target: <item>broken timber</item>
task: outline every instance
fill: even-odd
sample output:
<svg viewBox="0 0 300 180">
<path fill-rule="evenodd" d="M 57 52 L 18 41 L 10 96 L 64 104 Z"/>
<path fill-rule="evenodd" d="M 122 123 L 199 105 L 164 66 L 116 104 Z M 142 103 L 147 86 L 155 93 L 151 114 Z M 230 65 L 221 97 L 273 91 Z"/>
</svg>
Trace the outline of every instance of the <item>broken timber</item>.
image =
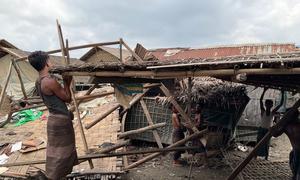
<svg viewBox="0 0 300 180">
<path fill-rule="evenodd" d="M 197 146 L 193 146 L 191 147 L 172 147 L 160 149 L 156 148 L 157 149 L 151 149 L 135 151 L 119 152 L 111 153 L 95 154 L 91 154 L 77 157 L 79 161 L 84 161 L 90 159 L 104 158 L 111 157 L 115 157 L 127 155 L 145 154 L 152 153 L 159 153 L 175 151 L 192 150 L 198 149 L 202 147 Z M 0 164 L 0 167 L 5 167 L 20 166 L 27 165 L 42 164 L 46 163 L 46 160 L 37 160 L 33 161 L 29 161 L 10 163 L 4 164 Z"/>
<path fill-rule="evenodd" d="M 120 133 L 118 137 L 121 138 L 127 137 L 131 135 L 136 134 L 142 133 L 146 131 L 156 129 L 162 127 L 166 125 L 166 123 L 156 123 L 158 124 L 151 125 L 141 128 L 134 130 L 127 131 L 122 133 Z"/>
<path fill-rule="evenodd" d="M 5 94 L 8 84 L 9 81 L 11 76 L 12 68 L 13 64 L 12 66 L 13 63 L 11 62 L 9 67 L 8 72 L 6 77 L 4 86 L 2 86 L 2 88 L 0 98 L 0 108 L 1 108 L 3 101 L 4 103 L 4 98 Z"/>
<path fill-rule="evenodd" d="M 166 148 L 163 149 L 166 149 L 176 147 L 184 144 L 188 141 L 192 140 L 192 139 L 200 137 L 206 134 L 209 131 L 206 129 L 201 131 L 195 132 L 195 133 L 188 136 L 181 140 L 176 142 L 176 143 L 170 145 Z M 160 155 L 163 151 L 159 152 L 157 152 L 148 156 L 129 165 L 128 166 L 126 169 L 126 170 L 134 168 L 146 162 L 151 160 L 156 157 Z M 161 150 L 163 150 L 162 148 Z"/>
</svg>

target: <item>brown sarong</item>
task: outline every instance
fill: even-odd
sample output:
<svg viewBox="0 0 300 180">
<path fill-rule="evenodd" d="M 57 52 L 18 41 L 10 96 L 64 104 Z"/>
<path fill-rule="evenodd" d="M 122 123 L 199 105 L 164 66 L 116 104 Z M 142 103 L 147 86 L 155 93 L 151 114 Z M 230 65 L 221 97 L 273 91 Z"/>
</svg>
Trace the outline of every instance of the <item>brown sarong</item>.
<svg viewBox="0 0 300 180">
<path fill-rule="evenodd" d="M 48 138 L 47 142 L 46 163 L 46 176 L 51 179 L 55 180 L 60 179 L 71 173 L 73 166 L 78 164 L 77 154 L 75 144 L 75 136 L 72 122 L 69 116 L 64 115 L 56 114 L 50 114 L 48 118 L 47 127 L 47 138 Z"/>
</svg>

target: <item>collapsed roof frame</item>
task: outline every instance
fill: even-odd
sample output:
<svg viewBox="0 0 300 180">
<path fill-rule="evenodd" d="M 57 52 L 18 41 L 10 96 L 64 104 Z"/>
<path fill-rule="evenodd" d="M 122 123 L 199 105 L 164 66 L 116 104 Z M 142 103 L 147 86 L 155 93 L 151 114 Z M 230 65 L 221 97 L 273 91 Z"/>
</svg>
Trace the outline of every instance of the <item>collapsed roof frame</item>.
<svg viewBox="0 0 300 180">
<path fill-rule="evenodd" d="M 214 63 L 183 64 L 172 67 L 168 64 L 162 64 L 158 67 L 150 66 L 146 63 L 133 51 L 129 47 L 122 39 L 118 41 L 91 44 L 69 47 L 68 40 L 66 40 L 66 47 L 65 45 L 60 25 L 57 20 L 57 26 L 60 45 L 62 48 L 46 52 L 49 54 L 53 54 L 61 52 L 65 59 L 65 64 L 68 65 L 69 61 L 69 51 L 91 47 L 120 44 L 120 57 L 122 57 L 122 44 L 127 49 L 138 62 L 134 62 L 134 67 L 140 67 L 141 69 L 128 70 L 123 67 L 130 67 L 130 63 L 125 62 L 121 60 L 120 64 L 115 64 L 114 69 L 103 71 L 107 68 L 103 67 L 96 70 L 96 72 L 86 71 L 76 71 L 66 68 L 67 72 L 60 71 L 62 75 L 81 76 L 97 76 L 101 78 L 113 77 L 118 78 L 132 78 L 159 79 L 174 78 L 178 77 L 183 78 L 188 78 L 198 76 L 205 76 L 222 77 L 227 76 L 228 80 L 234 81 L 239 80 L 238 76 L 242 74 L 249 75 L 296 75 L 300 75 L 300 67 L 291 67 L 285 66 L 284 58 L 278 55 L 276 63 L 280 63 L 284 65 L 274 68 L 246 68 L 242 69 L 232 62 L 233 68 L 212 69 L 210 66 Z M 195 133 L 178 142 L 169 146 L 170 147 L 175 147 L 183 144 L 191 139 L 202 136 L 208 132 L 207 130 L 199 131 L 192 125 L 190 118 L 178 104 L 168 89 L 162 84 L 158 85 L 164 94 L 171 99 L 171 103 L 176 107 L 183 118 L 185 126 L 189 126 Z M 264 144 L 267 140 L 271 138 L 272 134 L 276 129 L 281 128 L 288 120 L 287 115 L 291 112 L 296 111 L 300 104 L 300 100 L 298 100 L 290 111 L 285 114 L 275 127 L 271 129 L 267 135 L 263 138 L 245 160 L 244 162 L 239 165 L 228 179 L 234 179 L 238 173 L 242 170 L 253 157 L 258 147 Z M 72 98 L 80 127 L 80 132 L 83 139 L 86 153 L 89 153 L 84 133 L 78 106 L 79 102 L 76 101 L 73 89 L 71 90 Z M 162 151 L 150 155 L 126 167 L 125 170 L 131 169 L 160 155 Z M 107 112 L 103 113 L 104 115 L 97 118 L 94 122 L 97 123 L 107 116 L 106 114 L 113 111 L 119 107 L 119 105 L 114 107 Z M 134 98 L 130 104 L 131 106 L 138 102 L 142 103 L 141 99 L 145 93 L 143 93 Z M 143 112 L 145 113 L 149 124 L 148 129 L 154 125 L 152 120 L 147 115 L 149 113 L 145 107 Z M 27 57 L 22 57 L 11 61 L 10 70 L 12 67 L 14 62 L 22 61 L 27 59 Z M 200 68 L 194 70 L 193 67 L 203 66 L 208 65 L 208 69 L 204 70 Z M 93 90 L 93 87 L 86 93 L 87 97 Z M 160 148 L 161 146 L 161 142 L 159 142 L 159 138 L 155 138 Z M 90 167 L 93 168 L 93 164 L 90 158 L 89 161 Z M 223 65 L 227 63 L 217 63 L 214 65 Z M 8 83 L 10 72 L 7 77 L 6 85 Z M 1 94 L 0 104 L 2 103 L 3 99 Z M 294 60 L 300 61 L 300 56 Z M 188 67 L 188 69 L 179 69 L 184 67 Z M 134 133 L 140 133 L 141 129 L 137 132 L 131 132 Z M 243 83 L 244 79 L 243 77 L 240 81 Z M 87 129 L 92 127 L 94 125 L 90 125 Z M 166 67 L 161 67 L 164 65 L 169 65 Z M 295 90 L 299 90 L 298 85 Z M 265 62 L 267 60 L 261 59 Z M 237 79 L 230 79 L 233 77 Z M 124 113 L 129 109 L 127 108 Z"/>
</svg>

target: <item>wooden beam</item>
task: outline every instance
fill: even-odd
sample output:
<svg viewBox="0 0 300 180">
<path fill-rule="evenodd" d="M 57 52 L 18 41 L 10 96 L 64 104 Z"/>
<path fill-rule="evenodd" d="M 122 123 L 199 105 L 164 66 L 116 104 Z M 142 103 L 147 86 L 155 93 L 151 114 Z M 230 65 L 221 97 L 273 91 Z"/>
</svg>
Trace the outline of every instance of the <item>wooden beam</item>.
<svg viewBox="0 0 300 180">
<path fill-rule="evenodd" d="M 68 60 L 66 58 L 66 51 L 64 43 L 63 36 L 60 24 L 59 24 L 58 20 L 56 20 L 57 26 L 58 35 L 59 39 L 60 46 L 63 59 L 62 65 L 63 64 L 68 64 Z"/>
<path fill-rule="evenodd" d="M 225 69 L 207 70 L 203 70 L 187 71 L 183 70 L 179 71 L 180 70 L 174 71 L 167 70 L 163 71 L 154 71 L 148 70 L 140 71 L 142 70 L 133 71 L 131 70 L 122 72 L 116 71 L 105 71 L 85 72 L 77 72 L 79 71 L 65 72 L 61 74 L 80 76 L 87 76 L 110 77 L 126 77 L 153 78 L 184 78 L 191 77 L 210 76 L 214 77 L 233 76 L 237 74 L 245 73 L 248 75 L 289 75 L 300 74 L 300 68 L 270 68 L 260 69 L 254 68 L 252 69 L 240 69 L 236 70 L 232 69 Z"/>
<path fill-rule="evenodd" d="M 86 95 L 90 95 L 94 89 L 96 89 L 98 86 L 98 84 L 94 84 L 91 88 L 90 86 L 90 90 L 89 88 L 88 91 L 84 94 Z M 75 111 L 75 107 L 74 104 L 70 106 L 72 107 L 69 108 L 70 111 L 74 112 Z M 79 100 L 77 101 L 78 105 L 83 101 L 81 100 Z"/>
<path fill-rule="evenodd" d="M 136 151 L 118 152 L 113 153 L 97 154 L 91 154 L 77 157 L 79 161 L 84 161 L 90 159 L 97 159 L 111 157 L 115 157 L 127 155 L 146 154 L 151 153 L 155 153 L 159 152 L 160 153 L 176 151 L 193 150 L 201 148 L 202 147 L 196 146 L 193 146 L 189 147 L 174 147 L 159 149 L 158 148 L 154 149 L 140 150 Z M 41 164 L 45 164 L 46 162 L 46 160 L 33 160 L 35 161 L 30 161 L 16 162 L 12 163 L 0 164 L 0 167 L 6 167 L 21 166 L 28 165 Z"/>
<path fill-rule="evenodd" d="M 124 132 L 119 134 L 118 137 L 121 138 L 127 137 L 131 135 L 142 133 L 150 130 L 156 129 L 162 127 L 166 125 L 166 123 L 156 123 L 158 124 L 151 125 L 141 128 L 137 129 Z"/>
<path fill-rule="evenodd" d="M 122 133 L 125 132 L 125 125 L 126 121 L 125 123 L 126 120 L 127 112 L 122 116 L 120 117 L 122 117 L 121 126 L 121 131 Z M 122 156 L 122 158 L 124 165 L 125 169 L 128 165 L 128 159 L 126 155 Z M 123 148 L 123 151 L 127 152 L 125 151 L 127 151 L 127 147 L 125 145 Z"/>
<path fill-rule="evenodd" d="M 141 105 L 147 120 L 149 125 L 154 125 L 154 124 L 149 111 L 146 105 L 146 104 L 142 98 L 140 101 L 140 103 Z M 152 131 L 153 135 L 154 139 L 155 139 L 157 144 L 159 148 L 163 148 L 163 147 L 160 136 L 159 135 L 157 130 L 155 129 Z"/>
<path fill-rule="evenodd" d="M 160 87 L 160 88 L 165 95 L 170 99 L 170 101 L 172 104 L 177 110 L 183 118 L 183 120 L 185 121 L 185 125 L 183 122 L 182 124 L 191 129 L 195 132 L 198 132 L 199 131 L 192 122 L 190 118 L 184 111 L 174 98 L 174 97 L 168 89 L 162 84 Z"/>
<path fill-rule="evenodd" d="M 69 47 L 69 51 L 74 50 L 93 47 L 99 46 L 103 46 L 112 45 L 120 44 L 120 42 L 118 41 L 112 41 L 110 42 L 94 43 L 93 43 L 82 45 L 75 46 Z M 54 54 L 62 52 L 62 50 L 60 49 L 57 49 L 53 50 L 47 51 L 48 54 Z M 22 57 L 18 58 L 17 57 L 16 62 L 24 60 L 28 59 L 27 58 L 27 56 Z"/>
<path fill-rule="evenodd" d="M 77 97 L 76 98 L 77 101 L 80 100 L 82 101 L 87 100 L 98 98 L 103 97 L 114 94 L 114 91 L 107 91 L 109 92 L 96 93 L 88 95 L 81 96 Z"/>
<path fill-rule="evenodd" d="M 122 63 L 125 63 L 125 58 L 123 61 L 123 56 L 122 47 L 122 43 L 120 43 L 119 46 L 120 60 Z M 122 38 L 121 37 L 119 41 L 122 42 Z"/>
<path fill-rule="evenodd" d="M 7 75 L 4 82 L 4 86 L 2 86 L 0 98 L 0 109 L 4 101 L 4 98 L 8 84 L 11 76 L 12 70 L 12 65 L 13 67 L 12 63 L 13 65 L 12 60 L 11 62 L 8 69 Z"/>
<path fill-rule="evenodd" d="M 170 145 L 166 148 L 163 149 L 166 149 L 176 147 L 184 144 L 188 141 L 192 140 L 192 139 L 200 137 L 207 133 L 208 131 L 206 128 L 205 130 L 199 131 L 195 133 L 188 136 L 181 140 L 176 142 L 176 143 Z M 151 160 L 156 157 L 160 155 L 163 152 L 158 152 L 147 156 L 142 159 L 139 160 L 129 165 L 126 169 L 126 170 L 134 168 L 138 166 L 139 166 L 139 165 Z"/>
<path fill-rule="evenodd" d="M 143 61 L 130 47 L 124 42 L 122 38 L 120 40 L 121 44 L 125 45 L 124 46 L 132 55 L 139 63 L 143 63 Z"/>
<path fill-rule="evenodd" d="M 11 60 L 15 70 L 16 70 L 17 74 L 18 77 L 20 82 L 21 88 L 24 98 L 25 99 L 27 99 L 27 96 L 24 85 L 21 75 L 19 68 L 13 59 Z"/>
<path fill-rule="evenodd" d="M 89 129 L 105 118 L 110 114 L 121 106 L 119 103 L 117 103 L 111 107 L 105 112 L 104 113 L 99 115 L 99 116 L 95 118 L 96 119 L 85 126 L 85 129 Z"/>
<path fill-rule="evenodd" d="M 102 154 L 105 153 L 108 153 L 112 151 L 120 148 L 130 144 L 130 140 L 124 140 L 126 141 L 122 141 L 117 144 L 115 144 L 109 147 L 98 150 L 92 153 Z"/>
</svg>

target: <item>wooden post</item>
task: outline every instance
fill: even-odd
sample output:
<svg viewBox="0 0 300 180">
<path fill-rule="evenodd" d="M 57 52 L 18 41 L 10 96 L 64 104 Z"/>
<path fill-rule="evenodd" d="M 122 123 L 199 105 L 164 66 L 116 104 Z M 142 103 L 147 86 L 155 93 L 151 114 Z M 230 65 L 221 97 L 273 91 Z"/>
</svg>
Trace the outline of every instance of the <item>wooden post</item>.
<svg viewBox="0 0 300 180">
<path fill-rule="evenodd" d="M 146 105 L 146 104 L 142 98 L 140 101 L 140 103 L 141 105 L 147 120 L 149 125 L 154 125 L 153 121 Z M 159 135 L 157 130 L 155 128 L 152 132 L 155 139 L 159 148 L 163 148 L 163 147 L 160 136 Z"/>
<path fill-rule="evenodd" d="M 94 84 L 85 94 L 86 95 L 90 95 L 94 89 L 98 87 L 98 84 Z M 73 105 L 68 109 L 73 112 L 74 110 L 75 112 L 75 106 Z M 78 105 L 84 100 L 79 100 L 77 101 Z"/>
<path fill-rule="evenodd" d="M 116 104 L 110 108 L 105 112 L 99 116 L 95 118 L 96 119 L 85 126 L 86 129 L 89 129 L 105 118 L 110 114 L 121 106 L 118 102 L 117 104 Z"/>
<path fill-rule="evenodd" d="M 25 100 L 26 98 L 27 100 L 27 96 L 24 85 L 21 75 L 19 68 L 15 62 L 13 58 L 12 60 L 11 60 L 15 70 L 16 70 L 20 83 L 22 92 Z"/>
<path fill-rule="evenodd" d="M 122 133 L 125 132 L 125 124 L 127 113 L 126 111 L 125 113 L 122 117 L 121 127 L 121 131 Z M 122 156 L 122 157 L 124 165 L 124 167 L 125 169 L 128 165 L 128 159 L 126 155 Z M 127 147 L 125 145 L 123 148 L 123 151 L 127 152 L 125 151 L 127 151 Z"/>
<path fill-rule="evenodd" d="M 81 120 L 80 114 L 76 100 L 73 88 L 71 87 L 70 86 L 70 90 L 73 102 L 74 102 L 74 106 L 76 111 L 77 119 L 78 119 L 79 129 L 83 143 L 84 147 L 85 153 L 89 153 L 88 145 L 86 139 L 84 132 L 83 127 Z M 67 65 L 68 62 L 70 62 L 69 58 L 67 61 L 66 56 L 66 54 L 65 50 L 63 37 L 61 28 L 57 19 L 57 25 L 58 33 L 61 49 L 61 51 L 65 61 L 63 62 Z M 90 168 L 92 169 L 94 168 L 93 163 L 91 159 L 88 160 Z M 70 53 L 68 52 L 66 53 L 68 54 Z M 70 58 L 68 55 L 67 57 Z M 68 48 L 67 50 L 69 50 Z"/>
<path fill-rule="evenodd" d="M 118 135 L 119 138 L 122 138 L 127 137 L 131 135 L 142 133 L 146 131 L 156 129 L 162 127 L 166 125 L 166 123 L 156 123 L 158 124 L 151 125 L 141 128 L 137 129 L 124 132 Z"/>
<path fill-rule="evenodd" d="M 162 84 L 161 84 L 160 88 L 167 97 L 171 99 L 170 100 L 173 106 L 175 106 L 175 107 L 181 115 L 186 123 L 187 124 L 183 124 L 185 125 L 189 128 L 193 130 L 194 132 L 198 132 L 199 131 L 192 122 L 190 118 L 184 111 L 176 101 L 172 95 L 166 87 Z"/>
<path fill-rule="evenodd" d="M 268 142 L 268 140 L 272 137 L 274 133 L 277 133 L 283 131 L 283 128 L 291 121 L 290 116 L 291 114 L 295 113 L 300 106 L 300 100 L 298 100 L 289 111 L 285 113 L 283 117 L 280 119 L 278 123 L 277 123 L 269 129 L 268 133 L 263 137 L 249 154 L 234 170 L 227 179 L 228 180 L 234 180 L 237 176 L 252 159 L 257 153 L 258 149 L 263 145 Z"/>
<path fill-rule="evenodd" d="M 166 148 L 163 149 L 166 149 L 176 147 L 182 145 L 186 143 L 186 142 L 198 137 L 202 136 L 208 132 L 208 130 L 206 129 L 201 131 L 196 132 L 181 140 L 176 142 L 176 143 L 170 145 Z M 152 154 L 129 165 L 126 169 L 126 170 L 134 168 L 138 166 L 139 166 L 139 165 L 151 160 L 156 157 L 160 155 L 163 152 L 158 152 L 153 154 Z M 162 148 L 161 150 L 163 150 Z"/>
<path fill-rule="evenodd" d="M 125 63 L 125 59 L 123 62 L 122 46 L 122 43 L 119 44 L 120 52 L 120 62 Z M 122 38 L 121 37 L 119 41 L 122 42 Z"/>
<path fill-rule="evenodd" d="M 0 98 L 0 109 L 4 101 L 4 98 L 8 84 L 11 76 L 12 68 L 13 65 L 11 64 L 13 64 L 11 60 L 11 63 L 10 63 L 6 78 L 4 82 L 4 86 L 2 86 L 2 88 Z"/>
<path fill-rule="evenodd" d="M 106 153 L 108 153 L 114 150 L 118 149 L 127 145 L 129 145 L 130 141 L 131 140 L 124 140 L 126 141 L 122 141 L 117 144 L 115 144 L 110 147 L 104 148 L 99 150 L 93 153 L 101 154 Z"/>
<path fill-rule="evenodd" d="M 66 58 L 66 54 L 65 47 L 64 43 L 63 36 L 60 24 L 59 23 L 57 19 L 56 21 L 57 25 L 57 29 L 58 33 L 59 41 L 61 49 L 61 51 L 63 58 L 63 64 L 68 64 L 69 59 L 68 61 Z"/>
<path fill-rule="evenodd" d="M 143 63 L 143 61 L 130 47 L 124 42 L 122 38 L 120 40 L 121 44 L 125 45 L 124 46 L 132 55 L 139 63 Z"/>
<path fill-rule="evenodd" d="M 192 91 L 192 79 L 190 76 L 188 79 L 188 105 L 187 103 L 188 114 L 187 112 L 188 117 L 192 118 L 191 117 L 192 102 L 192 93 L 191 95 Z"/>
</svg>

